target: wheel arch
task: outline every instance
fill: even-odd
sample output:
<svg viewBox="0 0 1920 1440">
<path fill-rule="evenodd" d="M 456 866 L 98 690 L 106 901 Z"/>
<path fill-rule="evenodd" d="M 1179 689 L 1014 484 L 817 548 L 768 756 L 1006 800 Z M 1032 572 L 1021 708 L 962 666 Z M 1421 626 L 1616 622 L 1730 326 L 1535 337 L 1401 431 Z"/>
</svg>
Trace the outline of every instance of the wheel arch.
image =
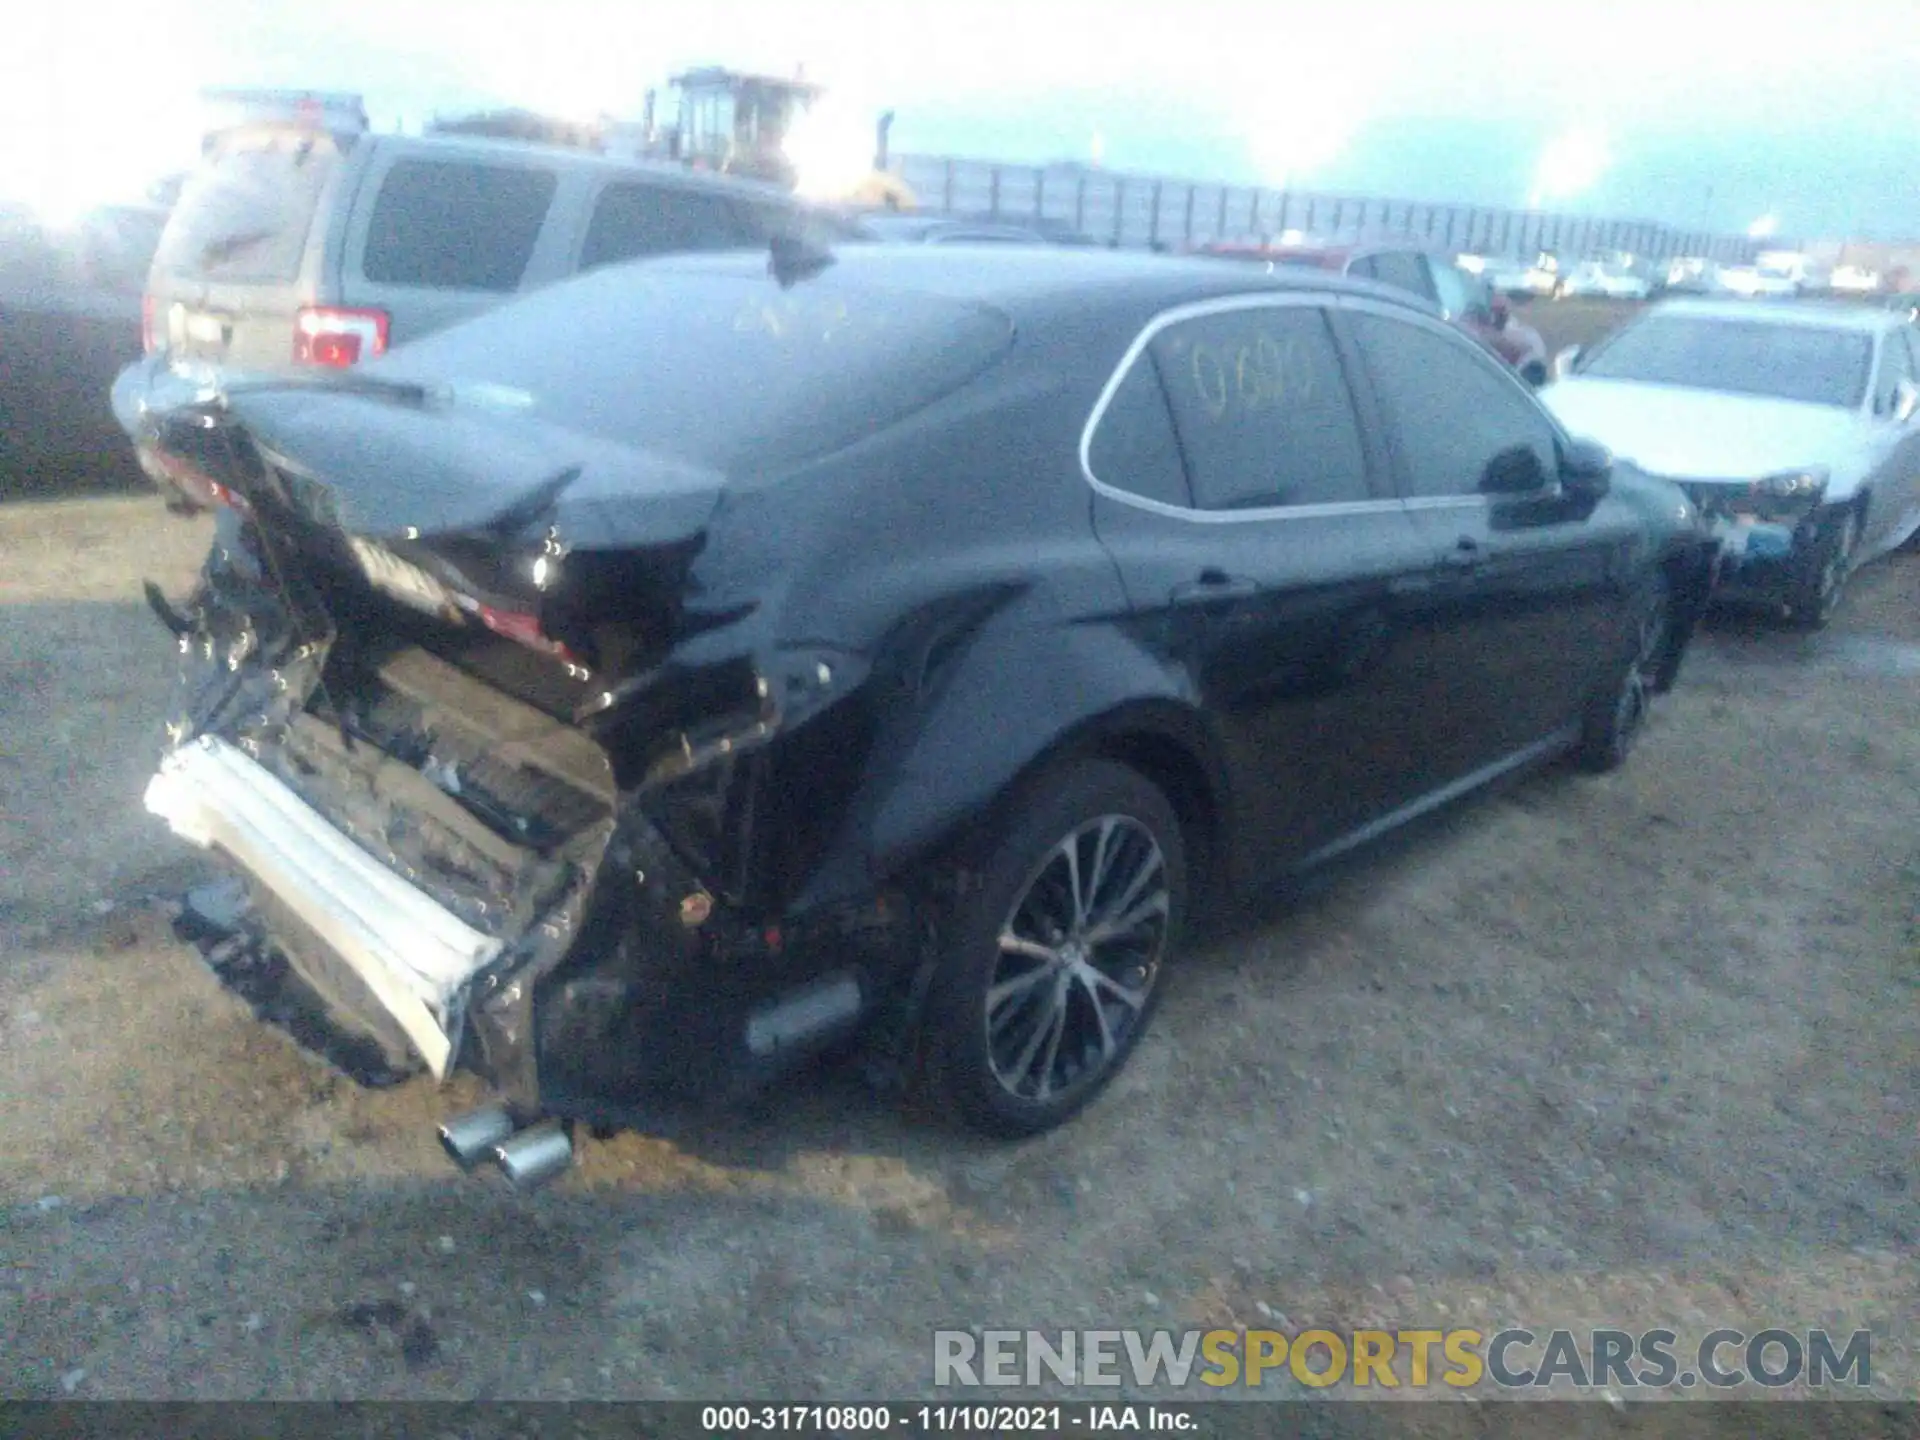
<svg viewBox="0 0 1920 1440">
<path fill-rule="evenodd" d="M 1003 830 L 1020 801 L 1044 776 L 1077 759 L 1100 759 L 1124 765 L 1147 779 L 1166 797 L 1180 825 L 1195 901 L 1202 906 L 1220 897 L 1216 888 L 1230 872 L 1229 789 L 1217 742 L 1198 707 L 1162 695 L 1124 699 L 1063 723 L 1016 761 L 1010 757 L 991 789 L 972 805 L 953 807 L 931 827 L 919 826 L 912 845 L 902 844 L 908 810 L 920 811 L 922 796 L 896 793 L 883 808 L 873 839 L 875 869 L 895 873 L 916 868 L 937 856 L 964 864 Z"/>
<path fill-rule="evenodd" d="M 1057 763 L 1066 755 L 1083 754 L 1120 763 L 1142 775 L 1166 797 L 1180 823 L 1190 889 L 1189 914 L 1213 910 L 1227 889 L 1229 828 L 1226 823 L 1224 781 L 1203 756 L 1197 737 L 1181 733 L 1186 728 L 1144 711 L 1129 710 L 1094 723 L 1068 740 L 1041 763 Z"/>
</svg>

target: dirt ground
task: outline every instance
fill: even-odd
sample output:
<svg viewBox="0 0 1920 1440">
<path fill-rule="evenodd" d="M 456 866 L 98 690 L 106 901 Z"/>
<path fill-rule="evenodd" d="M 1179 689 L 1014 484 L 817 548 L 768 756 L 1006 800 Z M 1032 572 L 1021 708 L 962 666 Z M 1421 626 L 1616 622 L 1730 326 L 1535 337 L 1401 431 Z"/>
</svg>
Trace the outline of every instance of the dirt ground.
<svg viewBox="0 0 1920 1440">
<path fill-rule="evenodd" d="M 589 1145 L 574 1175 L 531 1200 L 452 1173 L 431 1131 L 470 1091 L 356 1091 L 257 1022 L 168 934 L 157 903 L 199 868 L 140 808 L 172 653 L 136 589 L 143 575 L 181 592 L 207 536 L 143 497 L 0 506 L 0 1277 L 0 1396 L 869 1398 L 929 1393 L 932 1330 L 939 1327 L 1505 1325 L 1872 1328 L 1875 1396 L 1920 1397 L 1914 1326 L 1920 1311 L 1920 926 L 1920 556 L 1897 556 L 1862 573 L 1841 624 L 1817 639 L 1731 619 L 1706 634 L 1628 769 L 1598 780 L 1554 770 L 1466 808 L 1267 928 L 1184 959 L 1150 1038 L 1107 1098 L 1062 1132 L 1017 1146 L 969 1142 L 913 1124 L 841 1073 L 824 1073 L 689 1143 L 630 1135 Z M 1422 1408 L 1420 1433 L 1496 1434 L 1459 1406 Z M 1647 1432 L 1596 1404 L 1567 1433 Z"/>
<path fill-rule="evenodd" d="M 1539 331 L 1550 357 L 1567 346 L 1592 344 L 1644 308 L 1643 303 L 1594 297 L 1578 297 L 1564 300 L 1535 300 L 1517 304 L 1514 311 L 1516 318 Z"/>
</svg>

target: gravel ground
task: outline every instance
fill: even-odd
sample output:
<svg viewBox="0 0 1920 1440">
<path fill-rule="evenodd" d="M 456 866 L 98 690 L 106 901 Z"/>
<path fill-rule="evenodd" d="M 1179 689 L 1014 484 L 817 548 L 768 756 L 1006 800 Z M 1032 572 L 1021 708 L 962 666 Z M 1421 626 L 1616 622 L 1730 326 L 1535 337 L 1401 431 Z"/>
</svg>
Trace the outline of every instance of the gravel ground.
<svg viewBox="0 0 1920 1440">
<path fill-rule="evenodd" d="M 1865 571 L 1836 630 L 1813 639 L 1744 620 L 1715 624 L 1627 770 L 1599 781 L 1551 771 L 1458 811 L 1268 927 L 1184 960 L 1152 1034 L 1110 1095 L 1063 1133 L 1004 1148 L 926 1131 L 830 1071 L 688 1142 L 629 1135 L 588 1146 L 573 1176 L 532 1200 L 451 1173 L 430 1130 L 468 1091 L 356 1091 L 253 1020 L 168 933 L 152 901 L 198 868 L 139 808 L 172 654 L 135 592 L 144 574 L 180 593 L 206 536 L 143 498 L 0 507 L 0 1156 L 0 1395 L 193 1398 L 876 1397 L 926 1393 L 934 1327 L 1224 1324 L 1571 1325 L 1873 1328 L 1875 1395 L 1919 1397 L 1916 1124 L 1920 1119 L 1920 824 L 1920 557 L 1900 556 Z M 1499 1434 L 1480 1406 L 1422 1409 L 1423 1433 Z M 1619 1434 L 1627 1422 L 1602 1404 L 1561 1429 Z M 1757 1421 L 1726 1419 L 1717 1434 L 1762 1434 Z"/>
</svg>

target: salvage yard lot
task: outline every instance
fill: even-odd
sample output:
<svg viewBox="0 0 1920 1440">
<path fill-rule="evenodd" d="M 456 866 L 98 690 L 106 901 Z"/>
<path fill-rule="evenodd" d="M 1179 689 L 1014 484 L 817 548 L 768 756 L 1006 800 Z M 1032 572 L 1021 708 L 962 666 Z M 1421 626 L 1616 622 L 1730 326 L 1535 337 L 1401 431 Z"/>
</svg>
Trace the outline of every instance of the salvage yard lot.
<svg viewBox="0 0 1920 1440">
<path fill-rule="evenodd" d="M 158 902 L 199 869 L 139 808 L 172 667 L 168 640 L 137 596 L 141 576 L 183 594 L 208 532 L 137 497 L 0 508 L 0 1288 L 0 1394 L 89 1396 L 878 1398 L 927 1392 L 936 1326 L 1469 1325 L 1873 1328 L 1876 1393 L 1920 1392 L 1917 1131 L 1920 1120 L 1920 557 L 1904 555 L 1864 571 L 1834 632 L 1807 638 L 1758 621 L 1717 621 L 1626 772 L 1598 781 L 1554 770 L 1466 808 L 1272 924 L 1186 958 L 1143 1050 L 1101 1103 L 1058 1134 L 1003 1148 L 914 1123 L 835 1072 L 696 1135 L 590 1142 L 574 1175 L 532 1200 L 454 1175 L 431 1134 L 434 1121 L 475 1098 L 467 1087 L 356 1091 L 259 1024 L 168 933 Z M 1591 1433 L 1620 1433 L 1623 1422 L 1598 1406 Z"/>
</svg>

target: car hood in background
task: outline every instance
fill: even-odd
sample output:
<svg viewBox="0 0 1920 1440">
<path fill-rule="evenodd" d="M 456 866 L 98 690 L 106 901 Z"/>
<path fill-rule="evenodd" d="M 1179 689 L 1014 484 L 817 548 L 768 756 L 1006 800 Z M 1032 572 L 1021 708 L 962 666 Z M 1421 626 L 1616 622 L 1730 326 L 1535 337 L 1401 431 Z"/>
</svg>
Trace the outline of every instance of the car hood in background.
<svg viewBox="0 0 1920 1440">
<path fill-rule="evenodd" d="M 1679 387 L 1574 377 L 1544 387 L 1540 398 L 1571 433 L 1600 441 L 1622 458 L 1649 472 L 1676 478 L 1728 479 L 1757 477 L 1829 460 L 1849 446 L 1856 420 L 1852 412 L 1831 407 Z"/>
</svg>

